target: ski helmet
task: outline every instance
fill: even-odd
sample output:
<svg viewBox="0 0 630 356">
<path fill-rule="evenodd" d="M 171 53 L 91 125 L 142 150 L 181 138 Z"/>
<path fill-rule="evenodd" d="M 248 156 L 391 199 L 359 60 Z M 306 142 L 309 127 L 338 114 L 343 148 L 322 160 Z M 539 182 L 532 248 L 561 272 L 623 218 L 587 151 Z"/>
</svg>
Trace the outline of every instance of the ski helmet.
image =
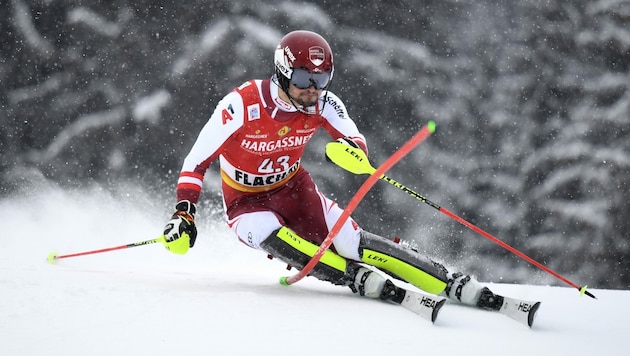
<svg viewBox="0 0 630 356">
<path fill-rule="evenodd" d="M 284 36 L 279 43 L 275 51 L 274 61 L 276 77 L 281 88 L 288 93 L 289 83 L 293 83 L 298 88 L 305 89 L 313 85 L 318 89 L 324 89 L 328 87 L 332 79 L 334 70 L 332 50 L 326 40 L 318 34 L 310 31 L 299 30 L 288 33 Z"/>
</svg>

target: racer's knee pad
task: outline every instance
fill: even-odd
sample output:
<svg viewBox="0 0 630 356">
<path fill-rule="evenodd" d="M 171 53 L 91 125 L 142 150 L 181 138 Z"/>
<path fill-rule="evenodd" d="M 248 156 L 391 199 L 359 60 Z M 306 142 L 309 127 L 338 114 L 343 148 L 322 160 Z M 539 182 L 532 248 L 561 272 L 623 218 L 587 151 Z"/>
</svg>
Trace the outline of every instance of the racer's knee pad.
<svg viewBox="0 0 630 356">
<path fill-rule="evenodd" d="M 306 265 L 319 249 L 319 246 L 302 238 L 290 229 L 286 227 L 282 227 L 272 232 L 260 245 L 263 249 L 273 256 L 287 263 L 291 266 L 300 270 Z M 357 268 L 356 264 L 348 261 L 344 258 L 329 250 L 327 250 L 322 257 L 309 274 L 321 280 L 327 281 L 339 285 L 344 285 L 348 286 L 353 283 Z"/>
<path fill-rule="evenodd" d="M 359 246 L 359 253 L 363 262 L 376 267 L 429 293 L 438 294 L 445 290 L 448 280 L 447 275 L 448 271 L 444 266 L 410 249 L 404 247 L 389 240 L 366 231 L 362 231 Z"/>
</svg>

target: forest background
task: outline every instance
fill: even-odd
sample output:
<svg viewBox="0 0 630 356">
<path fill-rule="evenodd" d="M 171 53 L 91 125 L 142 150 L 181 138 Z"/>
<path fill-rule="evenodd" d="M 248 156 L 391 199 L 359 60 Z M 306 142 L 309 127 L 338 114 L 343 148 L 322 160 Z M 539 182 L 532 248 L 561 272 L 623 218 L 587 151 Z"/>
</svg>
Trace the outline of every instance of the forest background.
<svg viewBox="0 0 630 356">
<path fill-rule="evenodd" d="M 595 288 L 630 288 L 630 185 L 630 0 L 534 0 L 316 1 L 140 1 L 0 0 L 0 126 L 0 199 L 26 194 L 43 181 L 75 191 L 94 185 L 113 190 L 132 182 L 164 198 L 165 221 L 174 203 L 174 190 L 181 162 L 220 98 L 248 79 L 270 77 L 273 67 L 273 50 L 284 33 L 297 29 L 313 30 L 326 37 L 334 50 L 336 70 L 331 90 L 343 99 L 352 117 L 369 141 L 371 162 L 377 166 L 429 120 L 437 121 L 438 131 L 390 171 L 390 176 L 565 276 Z M 485 281 L 563 285 L 556 279 L 386 183 L 377 183 L 352 216 L 367 230 L 389 237 L 398 236 L 415 242 L 422 251 L 475 274 Z M 364 180 L 324 161 L 322 148 L 329 139 L 323 132 L 314 138 L 304 162 L 325 194 L 345 205 Z M 216 165 L 212 166 L 199 210 L 220 222 L 221 208 Z"/>
</svg>

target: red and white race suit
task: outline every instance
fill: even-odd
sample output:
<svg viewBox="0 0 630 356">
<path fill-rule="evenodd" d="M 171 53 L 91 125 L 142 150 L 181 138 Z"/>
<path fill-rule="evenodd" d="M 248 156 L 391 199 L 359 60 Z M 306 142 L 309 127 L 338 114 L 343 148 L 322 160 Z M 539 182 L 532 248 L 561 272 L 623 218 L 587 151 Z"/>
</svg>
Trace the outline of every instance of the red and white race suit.
<svg viewBox="0 0 630 356">
<path fill-rule="evenodd" d="M 241 241 L 254 248 L 260 248 L 260 244 L 270 233 L 284 225 L 290 228 L 302 237 L 318 244 L 322 242 L 343 211 L 336 203 L 322 195 L 308 173 L 300 163 L 306 145 L 319 128 L 324 128 L 333 140 L 343 137 L 348 137 L 355 141 L 363 150 L 367 151 L 365 139 L 348 115 L 344 104 L 337 96 L 330 92 L 323 91 L 313 114 L 305 114 L 279 98 L 277 85 L 268 79 L 248 81 L 225 96 L 218 104 L 210 119 L 203 128 L 183 164 L 177 186 L 177 198 L 197 203 L 201 191 L 205 173 L 212 162 L 219 159 L 222 182 L 223 200 L 227 223 Z M 333 242 L 334 249 L 342 256 L 360 261 L 358 249 L 360 227 L 349 218 Z"/>
</svg>

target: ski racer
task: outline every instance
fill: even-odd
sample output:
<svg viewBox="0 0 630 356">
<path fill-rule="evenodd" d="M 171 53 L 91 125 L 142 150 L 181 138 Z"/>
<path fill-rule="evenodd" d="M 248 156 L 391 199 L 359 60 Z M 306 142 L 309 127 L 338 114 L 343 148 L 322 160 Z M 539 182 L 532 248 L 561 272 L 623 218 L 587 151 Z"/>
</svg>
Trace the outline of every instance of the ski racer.
<svg viewBox="0 0 630 356">
<path fill-rule="evenodd" d="M 177 201 L 174 213 L 164 228 L 164 244 L 172 253 L 185 254 L 196 241 L 195 213 L 206 171 L 212 162 L 219 161 L 225 217 L 229 227 L 240 241 L 252 248 L 264 251 L 298 269 L 306 265 L 344 210 L 337 203 L 323 195 L 301 163 L 303 152 L 316 131 L 322 128 L 335 140 L 368 152 L 366 140 L 350 117 L 342 100 L 328 89 L 334 76 L 333 54 L 327 41 L 317 33 L 306 31 L 296 31 L 285 34 L 275 50 L 273 75 L 267 79 L 247 81 L 229 93 L 220 101 L 183 162 L 176 189 Z M 441 264 L 407 247 L 367 231 L 350 217 L 345 223 L 328 251 L 309 274 L 321 280 L 348 287 L 363 296 L 397 302 L 404 296 L 385 274 L 407 282 L 429 293 L 440 295 L 464 304 L 497 311 L 504 300 L 469 275 L 450 271 Z"/>
</svg>

